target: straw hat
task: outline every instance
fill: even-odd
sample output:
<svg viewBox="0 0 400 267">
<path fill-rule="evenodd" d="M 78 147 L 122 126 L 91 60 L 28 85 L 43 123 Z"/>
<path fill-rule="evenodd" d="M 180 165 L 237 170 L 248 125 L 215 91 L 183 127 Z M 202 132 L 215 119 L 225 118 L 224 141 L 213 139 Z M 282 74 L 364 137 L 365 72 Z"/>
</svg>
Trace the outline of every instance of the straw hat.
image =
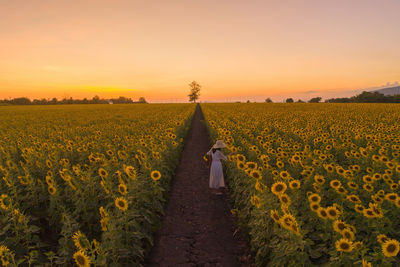
<svg viewBox="0 0 400 267">
<path fill-rule="evenodd" d="M 213 148 L 225 148 L 226 146 L 226 144 L 221 140 L 217 140 L 215 144 L 214 143 Z"/>
</svg>

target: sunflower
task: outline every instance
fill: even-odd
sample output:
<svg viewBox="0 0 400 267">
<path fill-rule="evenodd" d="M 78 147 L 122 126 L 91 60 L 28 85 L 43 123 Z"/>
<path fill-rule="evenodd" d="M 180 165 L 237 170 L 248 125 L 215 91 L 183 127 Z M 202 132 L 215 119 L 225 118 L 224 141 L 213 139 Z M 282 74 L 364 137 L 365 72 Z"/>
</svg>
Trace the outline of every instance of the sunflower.
<svg viewBox="0 0 400 267">
<path fill-rule="evenodd" d="M 341 231 L 340 234 L 346 239 L 352 241 L 355 239 L 355 236 L 353 232 L 348 229 L 345 229 Z"/>
<path fill-rule="evenodd" d="M 333 219 L 337 219 L 338 216 L 339 218 L 340 213 L 338 209 L 336 207 L 330 206 L 332 207 L 328 207 L 326 208 L 326 212 L 328 216 L 328 218 L 335 220 Z"/>
<path fill-rule="evenodd" d="M 336 169 L 336 173 L 340 175 L 342 175 L 346 172 L 345 171 L 342 167 L 337 167 Z"/>
<path fill-rule="evenodd" d="M 320 207 L 319 203 L 315 202 L 311 202 L 310 205 L 310 209 L 315 212 L 317 212 L 317 211 Z"/>
<path fill-rule="evenodd" d="M 361 201 L 357 195 L 351 194 L 353 195 L 348 195 L 347 194 L 346 199 L 353 203 L 361 203 Z"/>
<path fill-rule="evenodd" d="M 155 171 L 152 171 L 150 175 L 153 180 L 156 181 L 160 179 L 161 177 L 161 173 L 157 170 L 153 170 Z"/>
<path fill-rule="evenodd" d="M 369 262 L 363 259 L 362 262 L 362 267 L 372 267 L 372 264 Z"/>
<path fill-rule="evenodd" d="M 286 213 L 280 218 L 280 222 L 283 227 L 289 230 L 293 224 L 297 224 L 295 217 L 289 213 Z"/>
<path fill-rule="evenodd" d="M 346 195 L 347 193 L 346 187 L 345 189 L 342 185 L 341 187 L 337 188 L 336 187 L 336 192 L 337 192 L 342 195 Z"/>
<path fill-rule="evenodd" d="M 381 204 L 383 203 L 384 199 L 378 195 L 372 195 L 371 198 L 374 202 Z"/>
<path fill-rule="evenodd" d="M 334 166 L 331 164 L 328 164 L 324 165 L 325 170 L 330 173 L 332 173 L 334 170 Z"/>
<path fill-rule="evenodd" d="M 8 195 L 4 194 L 1 194 L 0 199 L 0 207 L 4 210 L 8 210 L 11 206 L 11 200 Z"/>
<path fill-rule="evenodd" d="M 0 259 L 2 263 L 2 266 L 9 266 L 10 262 L 13 261 L 12 254 L 12 253 L 8 247 L 3 245 L 1 245 L 0 248 Z"/>
<path fill-rule="evenodd" d="M 364 208 L 363 211 L 363 215 L 368 218 L 375 218 L 376 216 L 376 215 L 373 211 L 372 209 L 368 208 Z"/>
<path fill-rule="evenodd" d="M 105 169 L 101 168 L 98 170 L 98 172 L 101 178 L 106 178 L 108 175 L 108 173 Z"/>
<path fill-rule="evenodd" d="M 53 164 L 52 163 L 48 158 L 46 161 L 46 165 L 49 169 L 52 168 Z"/>
<path fill-rule="evenodd" d="M 104 207 L 101 206 L 99 209 L 100 214 L 102 218 L 108 217 L 108 214 L 104 208 Z"/>
<path fill-rule="evenodd" d="M 79 267 L 90 267 L 90 258 L 86 255 L 84 251 L 80 250 L 76 252 L 75 252 L 73 256 L 74 259 L 76 263 Z"/>
<path fill-rule="evenodd" d="M 103 217 L 105 218 L 101 218 L 100 221 L 100 225 L 103 232 L 107 231 L 108 229 L 108 224 L 109 218 L 107 217 Z"/>
<path fill-rule="evenodd" d="M 379 173 L 374 173 L 372 177 L 373 179 L 377 181 L 377 180 L 381 180 L 382 179 L 382 175 Z"/>
<path fill-rule="evenodd" d="M 390 161 L 386 163 L 386 166 L 390 169 L 394 169 L 395 167 L 395 165 L 391 162 Z"/>
<path fill-rule="evenodd" d="M 384 217 L 383 216 L 383 212 L 381 208 L 380 208 L 378 204 L 374 203 L 369 203 L 369 208 L 374 212 L 375 216 L 375 217 L 380 218 Z"/>
<path fill-rule="evenodd" d="M 255 189 L 260 192 L 261 192 L 261 193 L 266 191 L 267 190 L 267 186 L 257 180 L 256 184 L 255 185 Z"/>
<path fill-rule="evenodd" d="M 372 185 L 368 184 L 364 184 L 363 186 L 364 190 L 369 191 L 367 192 L 372 192 L 374 188 Z"/>
<path fill-rule="evenodd" d="M 118 190 L 120 194 L 125 195 L 127 194 L 127 187 L 124 183 L 120 183 L 118 187 Z"/>
<path fill-rule="evenodd" d="M 397 190 L 399 187 L 399 185 L 394 183 L 393 182 L 390 186 L 391 190 Z"/>
<path fill-rule="evenodd" d="M 359 165 L 352 165 L 351 168 L 352 166 L 352 170 L 356 171 L 360 171 L 360 169 L 361 169 Z"/>
<path fill-rule="evenodd" d="M 253 195 L 252 197 L 251 195 L 250 201 L 252 205 L 257 207 L 258 208 L 262 207 L 261 206 L 261 200 L 257 195 Z"/>
<path fill-rule="evenodd" d="M 354 189 L 355 190 L 359 188 L 358 184 L 357 184 L 353 182 L 348 182 L 347 184 L 349 188 Z"/>
<path fill-rule="evenodd" d="M 321 199 L 320 195 L 319 195 L 315 193 L 311 194 L 308 196 L 309 201 L 314 203 L 318 203 L 322 200 Z"/>
<path fill-rule="evenodd" d="M 368 184 L 372 184 L 374 181 L 374 180 L 371 176 L 367 175 L 364 175 L 362 179 L 363 179 L 364 182 Z"/>
<path fill-rule="evenodd" d="M 385 195 L 385 199 L 392 202 L 396 202 L 395 201 L 398 197 L 399 196 L 395 193 L 389 193 Z"/>
<path fill-rule="evenodd" d="M 85 251 L 90 247 L 90 244 L 88 240 L 84 234 L 79 231 L 77 231 L 73 236 L 72 238 L 76 247 L 80 250 Z"/>
<path fill-rule="evenodd" d="M 126 211 L 128 208 L 128 203 L 126 199 L 122 197 L 119 197 L 115 199 L 115 203 L 116 207 L 122 211 Z"/>
<path fill-rule="evenodd" d="M 325 208 L 321 207 L 319 207 L 317 211 L 317 215 L 321 218 L 323 219 L 327 219 L 328 218 L 328 214 Z"/>
<path fill-rule="evenodd" d="M 245 165 L 242 161 L 238 161 L 237 164 L 238 169 L 243 170 L 245 169 Z"/>
<path fill-rule="evenodd" d="M 49 185 L 48 187 L 48 191 L 50 195 L 55 195 L 57 191 L 55 187 L 53 185 Z"/>
<path fill-rule="evenodd" d="M 377 237 L 377 241 L 382 244 L 390 239 L 384 234 L 379 234 Z"/>
<path fill-rule="evenodd" d="M 246 168 L 254 170 L 255 169 L 257 169 L 257 163 L 255 162 L 247 162 L 246 164 Z"/>
<path fill-rule="evenodd" d="M 261 173 L 259 170 L 252 170 L 250 174 L 251 177 L 255 179 L 259 179 L 262 178 Z"/>
<path fill-rule="evenodd" d="M 354 207 L 355 211 L 359 213 L 363 213 L 363 212 L 365 208 L 361 205 L 360 204 L 356 204 Z"/>
<path fill-rule="evenodd" d="M 371 174 L 375 171 L 370 167 L 367 167 L 366 170 L 367 173 Z"/>
<path fill-rule="evenodd" d="M 335 179 L 330 182 L 330 186 L 335 189 L 337 189 L 342 185 L 340 181 L 336 179 Z"/>
<path fill-rule="evenodd" d="M 354 249 L 359 250 L 363 247 L 363 243 L 360 241 L 355 242 L 353 243 L 353 247 Z"/>
<path fill-rule="evenodd" d="M 291 158 L 293 162 L 299 162 L 301 160 L 300 156 L 296 155 L 293 155 L 295 156 L 291 156 L 293 157 Z"/>
<path fill-rule="evenodd" d="M 283 204 L 281 204 L 281 209 L 284 214 L 289 214 L 290 212 L 287 205 Z"/>
<path fill-rule="evenodd" d="M 237 161 L 241 162 L 245 162 L 246 158 L 245 156 L 241 154 L 237 154 L 236 159 Z"/>
<path fill-rule="evenodd" d="M 287 187 L 287 185 L 283 182 L 278 182 L 274 183 L 271 187 L 271 192 L 276 195 L 282 194 L 286 191 Z"/>
<path fill-rule="evenodd" d="M 296 222 L 295 224 L 293 224 L 291 225 L 289 230 L 290 230 L 297 235 L 300 235 L 300 231 L 298 230 L 300 230 Z"/>
<path fill-rule="evenodd" d="M 336 241 L 335 245 L 337 250 L 337 251 L 350 252 L 353 250 L 353 245 L 351 241 L 344 238 L 339 239 L 341 240 Z"/>
<path fill-rule="evenodd" d="M 288 194 L 282 193 L 284 194 L 280 194 L 279 197 L 281 203 L 288 206 L 289 205 L 291 204 L 291 199 Z"/>
<path fill-rule="evenodd" d="M 336 232 L 340 233 L 347 228 L 346 222 L 345 224 L 343 221 L 339 220 L 335 220 L 333 223 L 333 227 Z"/>
<path fill-rule="evenodd" d="M 318 184 L 317 183 L 313 183 L 313 187 L 316 192 L 320 192 L 320 188 Z"/>
<path fill-rule="evenodd" d="M 377 155 L 372 155 L 372 160 L 375 161 L 379 161 L 380 157 Z"/>
<path fill-rule="evenodd" d="M 386 257 L 390 257 L 397 256 L 398 253 L 400 249 L 400 244 L 397 240 L 391 239 L 390 239 L 386 241 L 382 244 L 382 249 L 383 253 Z"/>
<path fill-rule="evenodd" d="M 400 208 L 400 197 L 396 199 L 395 202 L 394 202 L 397 208 Z"/>
<path fill-rule="evenodd" d="M 284 167 L 284 163 L 281 161 L 277 161 L 276 164 L 278 168 L 282 169 Z"/>
<path fill-rule="evenodd" d="M 299 189 L 300 187 L 300 181 L 298 180 L 293 180 L 289 182 L 289 187 L 292 189 Z"/>
<path fill-rule="evenodd" d="M 128 155 L 125 151 L 121 150 L 118 150 L 117 153 L 118 157 L 123 160 L 127 159 Z"/>
<path fill-rule="evenodd" d="M 287 179 L 291 176 L 290 175 L 287 171 L 281 171 L 280 174 L 279 174 L 282 179 Z"/>
<path fill-rule="evenodd" d="M 319 185 L 323 185 L 325 182 L 325 180 L 323 176 L 321 175 L 315 175 L 314 179 L 316 183 L 317 182 Z"/>
<path fill-rule="evenodd" d="M 279 214 L 277 210 L 271 210 L 270 213 L 271 218 L 276 222 L 274 223 L 278 223 L 280 222 L 280 218 Z"/>
<path fill-rule="evenodd" d="M 132 166 L 125 166 L 124 170 L 127 176 L 131 179 L 136 179 L 136 171 L 134 167 Z"/>
</svg>

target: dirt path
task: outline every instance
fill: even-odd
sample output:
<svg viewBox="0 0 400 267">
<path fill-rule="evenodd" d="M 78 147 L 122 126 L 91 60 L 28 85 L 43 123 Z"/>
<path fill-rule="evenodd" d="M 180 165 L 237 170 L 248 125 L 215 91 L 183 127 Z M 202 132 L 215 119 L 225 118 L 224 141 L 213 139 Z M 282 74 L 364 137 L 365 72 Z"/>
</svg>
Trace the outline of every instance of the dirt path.
<svg viewBox="0 0 400 267">
<path fill-rule="evenodd" d="M 202 157 L 208 151 L 210 146 L 208 134 L 205 127 L 201 121 L 204 119 L 201 109 L 197 107 L 178 168 L 173 183 L 162 226 L 156 236 L 155 245 L 145 266 L 223 266 L 232 267 L 249 265 L 244 260 L 243 256 L 248 254 L 248 245 L 239 234 L 233 235 L 236 229 L 234 219 L 231 215 L 226 194 L 222 196 L 213 195 L 208 187 L 209 177 L 209 171 Z"/>
</svg>

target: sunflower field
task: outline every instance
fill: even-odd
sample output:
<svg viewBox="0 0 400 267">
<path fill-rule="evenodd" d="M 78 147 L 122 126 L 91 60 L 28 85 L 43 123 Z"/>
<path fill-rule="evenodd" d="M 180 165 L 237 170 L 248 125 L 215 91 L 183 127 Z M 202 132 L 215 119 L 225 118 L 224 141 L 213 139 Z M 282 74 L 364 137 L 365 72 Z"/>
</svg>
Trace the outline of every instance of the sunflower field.
<svg viewBox="0 0 400 267">
<path fill-rule="evenodd" d="M 178 163 L 184 140 L 194 113 L 194 104 L 155 104 L 151 105 L 92 105 L 16 107 L 0 107 L 0 259 L 2 266 L 136 266 L 142 264 L 146 253 L 152 245 L 154 231 L 158 228 L 171 178 Z"/>
<path fill-rule="evenodd" d="M 234 208 L 230 211 L 237 216 L 239 223 L 249 235 L 257 266 L 400 266 L 400 198 L 399 194 L 400 174 L 400 104 L 320 104 L 300 103 L 287 104 L 263 103 L 229 104 L 201 104 L 212 140 L 223 139 L 228 150 L 238 152 L 228 158 L 225 168 Z"/>
</svg>

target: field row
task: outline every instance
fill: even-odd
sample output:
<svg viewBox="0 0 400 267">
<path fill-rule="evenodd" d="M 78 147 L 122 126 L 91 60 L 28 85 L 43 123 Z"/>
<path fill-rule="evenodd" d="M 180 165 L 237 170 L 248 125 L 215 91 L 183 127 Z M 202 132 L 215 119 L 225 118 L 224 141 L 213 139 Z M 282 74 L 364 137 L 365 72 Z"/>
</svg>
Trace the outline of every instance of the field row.
<svg viewBox="0 0 400 267">
<path fill-rule="evenodd" d="M 399 266 L 400 232 L 400 198 L 398 194 L 400 181 L 400 106 L 387 104 L 203 104 L 202 108 L 213 140 L 220 139 L 225 141 L 230 151 L 238 151 L 237 155 L 229 157 L 226 170 L 235 207 L 231 212 L 237 216 L 240 223 L 250 233 L 252 249 L 256 252 L 256 264 L 260 266 Z"/>
<path fill-rule="evenodd" d="M 141 264 L 146 253 L 152 245 L 154 231 L 158 228 L 165 200 L 165 191 L 169 190 L 170 181 L 178 161 L 194 110 L 194 105 L 95 105 L 32 107 L 4 107 L 0 109 L 0 259 L 3 265 L 71 266 L 75 263 L 80 266 L 136 266 Z"/>
</svg>

